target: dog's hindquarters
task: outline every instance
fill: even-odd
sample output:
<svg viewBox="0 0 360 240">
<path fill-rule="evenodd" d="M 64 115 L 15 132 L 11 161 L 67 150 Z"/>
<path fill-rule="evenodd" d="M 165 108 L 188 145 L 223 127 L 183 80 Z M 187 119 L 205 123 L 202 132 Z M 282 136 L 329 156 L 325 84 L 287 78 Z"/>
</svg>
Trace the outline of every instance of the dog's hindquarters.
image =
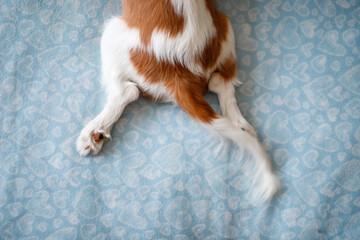
<svg viewBox="0 0 360 240">
<path fill-rule="evenodd" d="M 237 81 L 236 76 L 235 47 L 233 30 L 226 16 L 220 14 L 215 24 L 216 33 L 208 35 L 214 39 L 201 39 L 205 42 L 212 43 L 201 47 L 204 51 L 180 51 L 180 55 L 175 50 L 180 47 L 179 43 L 189 42 L 197 47 L 198 42 L 190 41 L 187 37 L 192 36 L 203 37 L 202 33 L 198 35 L 197 31 L 189 32 L 192 28 L 184 27 L 184 34 L 180 32 L 174 37 L 168 37 L 166 33 L 154 31 L 148 41 L 162 39 L 168 44 L 155 49 L 153 44 L 145 44 L 141 37 L 141 31 L 135 27 L 130 27 L 123 18 L 113 18 L 106 24 L 101 43 L 102 69 L 103 74 L 102 81 L 108 96 L 108 100 L 103 111 L 83 129 L 77 143 L 78 150 L 82 155 L 97 154 L 100 150 L 106 138 L 110 138 L 110 132 L 114 123 L 120 116 L 126 105 L 138 98 L 140 93 L 140 89 L 156 99 L 164 99 L 176 102 L 180 107 L 194 119 L 202 123 L 216 133 L 232 140 L 236 145 L 249 151 L 255 159 L 256 166 L 254 179 L 259 183 L 254 198 L 261 202 L 270 198 L 276 191 L 278 187 L 278 182 L 276 177 L 272 172 L 270 161 L 257 138 L 254 130 L 241 114 L 236 102 L 234 85 Z M 218 94 L 221 108 L 225 118 L 217 114 L 205 100 L 203 95 L 208 89 Z M 202 9 L 201 13 L 210 16 L 207 9 Z M 192 23 L 199 27 L 197 20 L 193 19 Z M 217 17 L 216 13 L 212 11 L 211 17 Z M 189 24 L 189 20 L 184 22 Z M 208 19 L 204 22 L 209 23 Z"/>
</svg>

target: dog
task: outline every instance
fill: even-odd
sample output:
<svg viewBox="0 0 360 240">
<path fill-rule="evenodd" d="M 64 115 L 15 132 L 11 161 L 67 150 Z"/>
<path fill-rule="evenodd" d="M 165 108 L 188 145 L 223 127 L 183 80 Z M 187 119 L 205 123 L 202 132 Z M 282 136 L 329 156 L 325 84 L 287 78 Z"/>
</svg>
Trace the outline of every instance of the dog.
<svg viewBox="0 0 360 240">
<path fill-rule="evenodd" d="M 114 124 L 120 117 L 125 107 L 130 103 L 138 99 L 141 95 L 157 101 L 175 103 L 192 118 L 201 123 L 212 131 L 231 140 L 240 147 L 244 148 L 252 154 L 256 164 L 254 178 L 259 184 L 253 196 L 260 202 L 270 199 L 277 192 L 279 185 L 279 180 L 272 170 L 271 161 L 258 139 L 255 130 L 245 119 L 238 108 L 235 96 L 235 87 L 239 82 L 236 75 L 237 70 L 234 33 L 228 17 L 216 9 L 213 0 L 122 0 L 123 16 L 111 18 L 105 25 L 101 40 L 102 75 L 101 80 L 107 92 L 107 101 L 104 108 L 100 114 L 83 128 L 77 141 L 77 150 L 81 155 L 98 154 L 106 140 L 111 138 L 110 132 Z M 208 90 L 217 94 L 223 116 L 218 115 L 206 101 L 203 96 Z"/>
</svg>

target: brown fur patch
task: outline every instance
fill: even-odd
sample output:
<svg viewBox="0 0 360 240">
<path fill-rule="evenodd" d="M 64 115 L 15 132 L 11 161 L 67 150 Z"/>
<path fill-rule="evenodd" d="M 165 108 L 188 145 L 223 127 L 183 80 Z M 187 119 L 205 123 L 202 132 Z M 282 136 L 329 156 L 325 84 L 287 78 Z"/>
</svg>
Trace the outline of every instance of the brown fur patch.
<svg viewBox="0 0 360 240">
<path fill-rule="evenodd" d="M 149 52 L 137 49 L 134 49 L 129 52 L 131 60 L 140 75 L 144 76 L 146 82 L 153 84 L 162 84 L 170 93 L 182 109 L 195 119 L 205 123 L 210 123 L 214 119 L 219 118 L 218 115 L 204 99 L 203 95 L 207 90 L 208 79 L 203 76 L 194 75 L 190 70 L 180 63 L 171 64 L 161 60 L 157 60 L 155 56 Z M 152 34 L 154 30 L 161 30 L 166 32 L 173 37 L 183 32 L 184 28 L 184 18 L 176 13 L 170 1 L 171 0 L 123 0 L 123 18 L 129 26 L 139 29 L 142 43 L 146 45 L 150 42 Z M 215 27 L 217 32 L 213 38 L 209 39 L 204 49 L 195 59 L 206 72 L 216 65 L 222 49 L 222 43 L 226 40 L 229 27 L 228 19 L 226 15 L 216 10 L 213 0 L 205 0 L 207 9 L 211 15 Z M 229 58 L 215 70 L 227 80 L 235 76 L 236 72 L 236 62 L 233 58 Z M 143 92 L 143 95 L 149 97 L 149 94 Z"/>
<path fill-rule="evenodd" d="M 223 77 L 226 82 L 226 80 L 228 81 L 233 79 L 236 75 L 236 62 L 234 58 L 235 57 L 232 57 L 228 58 L 222 63 L 220 65 L 216 70 L 215 72 L 216 72 L 220 73 L 222 77 Z"/>
<path fill-rule="evenodd" d="M 222 43 L 226 40 L 229 26 L 228 25 L 228 19 L 226 15 L 216 10 L 215 5 L 213 0 L 206 0 L 206 6 L 212 17 L 214 25 L 216 29 L 216 34 L 207 44 L 202 54 L 199 56 L 197 60 L 201 65 L 204 69 L 208 70 L 215 65 L 220 55 Z"/>
<path fill-rule="evenodd" d="M 140 75 L 144 76 L 147 82 L 155 84 L 156 83 L 162 83 L 182 109 L 195 119 L 205 123 L 210 123 L 213 119 L 218 118 L 217 114 L 206 101 L 203 97 L 203 95 L 207 90 L 207 81 L 204 77 L 198 76 L 190 72 L 186 67 L 179 63 L 173 65 L 163 61 L 158 61 L 154 55 L 152 55 L 145 51 L 141 50 L 131 50 L 130 52 L 131 60 Z"/>
<path fill-rule="evenodd" d="M 175 11 L 172 5 L 170 0 L 123 0 L 123 14 L 121 18 L 127 23 L 129 27 L 139 29 L 142 43 L 146 45 L 150 42 L 152 34 L 154 30 L 160 30 L 169 33 L 171 37 L 175 37 L 178 34 L 183 32 L 184 26 L 184 20 L 183 16 L 179 16 Z"/>
</svg>

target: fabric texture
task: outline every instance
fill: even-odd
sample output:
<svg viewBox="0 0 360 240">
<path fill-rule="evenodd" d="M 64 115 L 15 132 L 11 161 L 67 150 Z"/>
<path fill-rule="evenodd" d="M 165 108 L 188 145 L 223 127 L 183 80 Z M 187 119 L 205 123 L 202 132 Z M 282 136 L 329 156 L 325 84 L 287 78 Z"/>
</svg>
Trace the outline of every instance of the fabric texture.
<svg viewBox="0 0 360 240">
<path fill-rule="evenodd" d="M 275 171 L 281 177 L 282 189 L 273 201 L 255 207 L 249 200 L 251 189 L 245 169 L 252 157 L 236 148 L 230 141 L 217 138 L 191 119 L 177 107 L 170 104 L 157 104 L 142 99 L 128 106 L 112 132 L 113 140 L 107 143 L 98 157 L 80 157 L 75 148 L 76 139 L 84 124 L 97 115 L 103 109 L 105 96 L 99 82 L 100 72 L 100 54 L 99 43 L 103 24 L 109 17 L 122 14 L 120 0 L 11 0 L 0 3 L 0 239 L 63 239 L 306 239 L 360 239 L 360 2 L 355 0 L 272 0 L 216 0 L 217 7 L 229 16 L 235 30 L 238 59 L 238 75 L 243 84 L 237 88 L 236 95 L 241 110 L 258 132 L 272 158 Z M 216 111 L 220 112 L 217 96 L 207 93 L 206 98 Z"/>
</svg>

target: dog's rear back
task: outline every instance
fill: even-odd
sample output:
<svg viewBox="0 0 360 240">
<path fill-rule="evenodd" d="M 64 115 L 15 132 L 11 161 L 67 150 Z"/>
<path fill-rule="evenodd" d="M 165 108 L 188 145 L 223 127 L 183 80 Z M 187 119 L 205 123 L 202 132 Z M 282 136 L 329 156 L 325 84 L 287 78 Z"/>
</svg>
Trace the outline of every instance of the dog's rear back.
<svg viewBox="0 0 360 240">
<path fill-rule="evenodd" d="M 127 104 L 137 99 L 141 93 L 154 99 L 174 102 L 192 118 L 202 123 L 211 130 L 234 141 L 239 147 L 243 147 L 251 152 L 257 164 L 254 173 L 254 180 L 258 183 L 254 195 L 254 200 L 261 202 L 272 197 L 278 188 L 278 179 L 272 172 L 270 160 L 257 139 L 255 131 L 242 115 L 236 104 L 234 85 L 238 83 L 236 75 L 236 60 L 234 36 L 232 28 L 226 15 L 216 10 L 213 0 L 123 0 L 123 16 L 111 19 L 105 26 L 101 44 L 102 66 L 102 81 L 108 93 L 108 101 L 103 111 L 83 129 L 77 143 L 77 147 L 81 155 L 98 154 L 105 140 L 109 138 L 112 127 L 119 117 Z M 221 109 L 224 116 L 218 115 L 205 100 L 203 94 L 209 90 L 218 94 Z"/>
</svg>

